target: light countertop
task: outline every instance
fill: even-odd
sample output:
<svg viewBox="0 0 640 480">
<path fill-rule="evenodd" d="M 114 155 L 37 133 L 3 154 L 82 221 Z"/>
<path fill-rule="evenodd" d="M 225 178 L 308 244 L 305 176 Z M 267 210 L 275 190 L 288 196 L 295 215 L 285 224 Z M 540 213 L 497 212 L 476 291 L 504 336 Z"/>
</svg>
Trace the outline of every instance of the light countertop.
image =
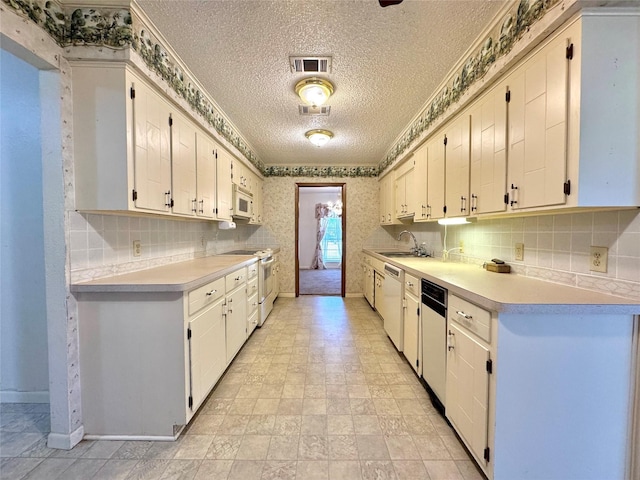
<svg viewBox="0 0 640 480">
<path fill-rule="evenodd" d="M 83 282 L 72 284 L 71 291 L 75 293 L 92 292 L 123 292 L 127 293 L 144 292 L 174 292 L 187 291 L 219 278 L 240 268 L 258 262 L 257 257 L 250 255 L 215 255 L 166 265 L 149 269 Z"/>
<path fill-rule="evenodd" d="M 490 272 L 477 265 L 441 261 L 440 259 L 416 257 L 388 258 L 366 248 L 364 252 L 380 260 L 398 266 L 413 276 L 426 279 L 448 289 L 449 293 L 457 295 L 489 310 L 504 313 L 595 314 L 602 313 L 611 314 L 615 313 L 640 315 L 640 300 L 619 297 L 522 276 L 513 273 L 507 274 Z"/>
</svg>

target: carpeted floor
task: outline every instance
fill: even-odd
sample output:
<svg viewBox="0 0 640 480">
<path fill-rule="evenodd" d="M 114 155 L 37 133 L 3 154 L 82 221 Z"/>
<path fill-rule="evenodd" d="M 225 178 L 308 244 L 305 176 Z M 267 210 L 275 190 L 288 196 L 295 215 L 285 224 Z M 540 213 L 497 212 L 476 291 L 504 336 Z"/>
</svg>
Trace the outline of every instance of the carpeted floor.
<svg viewBox="0 0 640 480">
<path fill-rule="evenodd" d="M 299 293 L 302 295 L 341 295 L 341 268 L 335 269 L 327 269 L 323 270 L 303 269 L 299 270 Z"/>
</svg>

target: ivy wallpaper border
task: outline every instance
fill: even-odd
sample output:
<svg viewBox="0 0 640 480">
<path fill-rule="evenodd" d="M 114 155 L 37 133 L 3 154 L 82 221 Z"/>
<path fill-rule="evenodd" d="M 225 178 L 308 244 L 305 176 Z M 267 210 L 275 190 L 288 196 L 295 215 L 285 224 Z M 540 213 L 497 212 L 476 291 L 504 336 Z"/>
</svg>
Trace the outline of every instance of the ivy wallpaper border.
<svg viewBox="0 0 640 480">
<path fill-rule="evenodd" d="M 496 61 L 511 51 L 517 41 L 528 31 L 529 27 L 542 18 L 553 7 L 561 0 L 521 0 L 519 3 L 515 3 L 502 18 L 489 28 L 489 33 L 476 49 L 474 54 L 469 56 L 460 70 L 449 78 L 442 89 L 434 96 L 428 106 L 424 108 L 418 117 L 407 129 L 378 166 L 381 173 L 388 167 L 426 130 L 445 113 L 449 106 L 456 102 L 477 80 L 481 79 Z"/>
<path fill-rule="evenodd" d="M 29 19 L 49 33 L 61 47 L 84 45 L 122 49 L 130 47 L 139 55 L 151 70 L 155 72 L 223 137 L 265 176 L 348 177 L 374 177 L 391 165 L 427 129 L 478 80 L 482 78 L 497 59 L 509 53 L 515 44 L 527 31 L 531 25 L 541 18 L 561 0 L 521 0 L 513 5 L 502 19 L 489 28 L 489 33 L 456 74 L 451 77 L 389 151 L 380 164 L 374 167 L 360 167 L 266 166 L 255 154 L 234 127 L 223 115 L 205 93 L 196 86 L 196 81 L 186 73 L 145 23 L 128 9 L 122 8 L 78 7 L 64 7 L 55 0 L 2 0 L 5 4 L 24 17 Z"/>
</svg>

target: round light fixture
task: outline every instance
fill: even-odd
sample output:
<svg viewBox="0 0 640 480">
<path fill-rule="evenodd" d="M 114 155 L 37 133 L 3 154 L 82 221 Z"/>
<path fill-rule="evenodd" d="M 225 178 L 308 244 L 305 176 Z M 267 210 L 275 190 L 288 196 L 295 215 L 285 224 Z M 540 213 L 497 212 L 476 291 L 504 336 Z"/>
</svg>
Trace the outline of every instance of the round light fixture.
<svg viewBox="0 0 640 480">
<path fill-rule="evenodd" d="M 311 77 L 300 81 L 296 84 L 295 89 L 296 94 L 306 103 L 313 106 L 318 106 L 323 105 L 334 92 L 334 87 L 329 81 L 315 77 Z"/>
<path fill-rule="evenodd" d="M 305 135 L 308 140 L 316 146 L 321 147 L 327 143 L 333 136 L 333 133 L 327 130 L 319 129 L 315 129 L 306 132 Z"/>
</svg>

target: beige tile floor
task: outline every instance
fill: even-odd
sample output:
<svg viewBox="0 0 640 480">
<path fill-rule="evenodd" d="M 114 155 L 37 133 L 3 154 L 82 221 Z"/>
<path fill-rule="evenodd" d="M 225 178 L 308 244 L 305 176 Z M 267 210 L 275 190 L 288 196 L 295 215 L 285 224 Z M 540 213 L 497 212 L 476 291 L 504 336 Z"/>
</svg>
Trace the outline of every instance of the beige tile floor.
<svg viewBox="0 0 640 480">
<path fill-rule="evenodd" d="M 450 427 L 432 407 L 427 395 L 403 357 L 397 353 L 383 330 L 381 320 L 362 298 L 318 297 L 280 298 L 263 328 L 255 331 L 182 436 L 175 442 L 83 441 L 69 452 L 46 448 L 46 436 L 49 426 L 48 405 L 4 404 L 0 413 L 0 478 L 5 479 L 167 479 L 290 480 L 483 479 Z"/>
</svg>

